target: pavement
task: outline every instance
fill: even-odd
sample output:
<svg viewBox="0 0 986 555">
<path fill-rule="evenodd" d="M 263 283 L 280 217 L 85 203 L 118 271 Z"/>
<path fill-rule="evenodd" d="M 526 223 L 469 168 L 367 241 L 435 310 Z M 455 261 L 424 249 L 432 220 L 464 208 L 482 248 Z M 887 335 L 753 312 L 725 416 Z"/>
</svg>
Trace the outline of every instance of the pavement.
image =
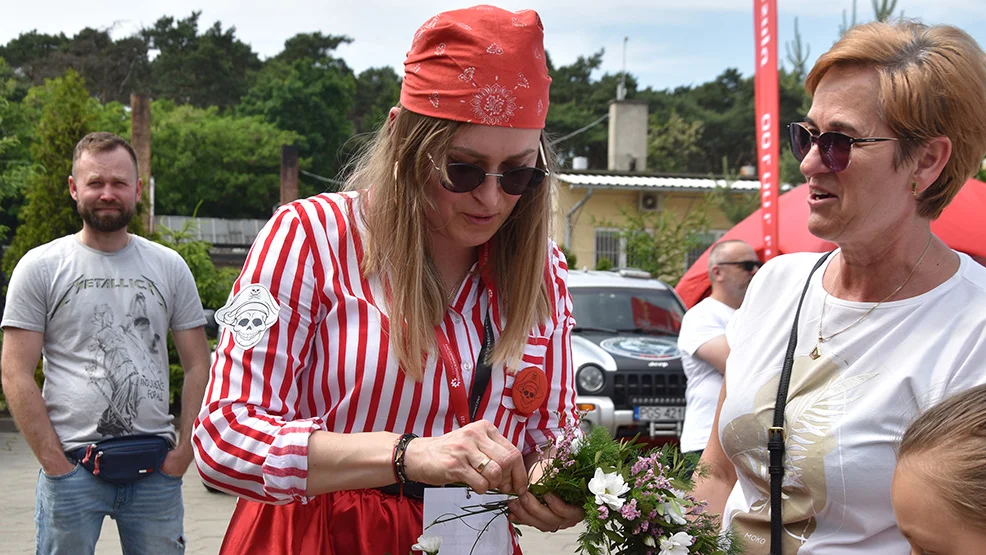
<svg viewBox="0 0 986 555">
<path fill-rule="evenodd" d="M 34 523 L 35 491 L 40 466 L 23 437 L 16 432 L 9 419 L 0 419 L 0 489 L 4 494 L 4 503 L 0 504 L 0 555 L 26 555 L 35 553 L 35 527 Z M 184 528 L 187 542 L 186 554 L 201 555 L 218 553 L 226 527 L 233 511 L 236 498 L 227 494 L 210 492 L 202 484 L 193 465 L 185 475 L 183 485 L 185 516 Z M 579 528 L 553 533 L 544 533 L 524 526 L 521 544 L 526 555 L 553 555 L 572 554 L 576 552 Z M 113 555 L 122 554 L 115 522 L 106 518 L 96 549 L 96 555 Z"/>
</svg>

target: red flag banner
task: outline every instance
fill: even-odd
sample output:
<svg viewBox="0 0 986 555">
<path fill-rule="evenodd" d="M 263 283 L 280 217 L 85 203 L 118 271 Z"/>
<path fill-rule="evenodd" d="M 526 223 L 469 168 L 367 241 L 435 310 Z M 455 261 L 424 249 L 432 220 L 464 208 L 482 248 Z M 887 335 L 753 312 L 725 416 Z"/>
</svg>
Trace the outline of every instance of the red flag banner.
<svg viewBox="0 0 986 555">
<path fill-rule="evenodd" d="M 754 0 L 754 17 L 756 45 L 755 86 L 756 125 L 759 179 L 761 184 L 761 202 L 765 261 L 778 254 L 778 215 L 780 135 L 779 131 L 778 48 L 776 0 Z"/>
<path fill-rule="evenodd" d="M 675 314 L 663 307 L 649 303 L 645 299 L 637 297 L 631 297 L 631 305 L 633 322 L 635 327 L 647 330 L 663 330 L 675 333 L 680 332 L 681 317 Z"/>
</svg>

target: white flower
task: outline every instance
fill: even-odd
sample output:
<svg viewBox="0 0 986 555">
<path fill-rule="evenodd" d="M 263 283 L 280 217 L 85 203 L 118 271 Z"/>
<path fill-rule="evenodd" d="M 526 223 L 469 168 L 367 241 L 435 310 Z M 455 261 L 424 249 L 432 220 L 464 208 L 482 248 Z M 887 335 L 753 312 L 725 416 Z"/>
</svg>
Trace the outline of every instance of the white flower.
<svg viewBox="0 0 986 555">
<path fill-rule="evenodd" d="M 665 521 L 668 523 L 674 523 L 679 525 L 683 525 L 687 524 L 687 520 L 684 517 L 681 506 L 677 502 L 677 501 L 673 499 L 663 503 L 663 509 Z"/>
<path fill-rule="evenodd" d="M 679 532 L 668 538 L 661 538 L 660 545 L 661 550 L 658 555 L 688 555 L 688 546 L 691 546 L 694 540 L 691 536 L 684 532 Z"/>
<path fill-rule="evenodd" d="M 421 551 L 429 555 L 437 555 L 442 543 L 442 538 L 439 536 L 428 536 L 422 535 L 417 538 L 417 543 L 412 546 L 412 551 Z"/>
<path fill-rule="evenodd" d="M 652 536 L 648 535 L 644 537 L 643 541 L 646 546 L 651 547 L 656 547 L 656 543 L 654 538 Z"/>
<path fill-rule="evenodd" d="M 582 436 L 576 436 L 572 441 L 570 445 L 570 450 L 572 457 L 578 454 L 584 442 Z"/>
<path fill-rule="evenodd" d="M 594 494 L 597 505 L 607 504 L 611 510 L 618 510 L 622 508 L 624 501 L 620 496 L 629 491 L 629 487 L 621 476 L 616 472 L 608 473 L 604 473 L 601 468 L 597 468 L 593 477 L 588 484 L 588 489 Z"/>
</svg>

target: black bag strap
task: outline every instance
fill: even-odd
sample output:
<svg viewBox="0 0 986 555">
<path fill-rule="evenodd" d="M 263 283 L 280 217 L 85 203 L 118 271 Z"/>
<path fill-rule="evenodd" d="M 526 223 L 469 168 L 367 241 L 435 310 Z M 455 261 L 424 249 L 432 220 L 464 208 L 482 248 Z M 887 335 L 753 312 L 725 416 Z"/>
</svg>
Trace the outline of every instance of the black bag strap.
<svg viewBox="0 0 986 555">
<path fill-rule="evenodd" d="M 784 416 L 797 339 L 800 312 L 813 275 L 834 251 L 830 251 L 822 256 L 816 263 L 809 274 L 798 303 L 779 382 L 773 417 L 773 425 L 768 430 L 768 441 L 770 488 L 771 539 L 770 555 L 782 555 L 783 522 L 781 505 L 784 470 L 785 439 Z"/>
<path fill-rule="evenodd" d="M 494 343 L 494 335 L 488 309 L 484 322 L 484 335 L 482 347 L 477 357 L 477 362 L 475 368 L 475 373 L 470 393 L 469 407 L 470 417 L 470 422 L 475 421 L 477 412 L 484 393 L 487 388 L 490 381 L 492 368 L 487 359 L 490 351 L 492 351 Z"/>
</svg>

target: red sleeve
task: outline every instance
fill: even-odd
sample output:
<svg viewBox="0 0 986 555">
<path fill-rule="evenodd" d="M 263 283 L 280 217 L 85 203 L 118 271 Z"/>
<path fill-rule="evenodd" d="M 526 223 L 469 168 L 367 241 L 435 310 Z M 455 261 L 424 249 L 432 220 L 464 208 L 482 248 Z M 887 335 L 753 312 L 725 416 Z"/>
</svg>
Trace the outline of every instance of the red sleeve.
<svg viewBox="0 0 986 555">
<path fill-rule="evenodd" d="M 282 206 L 257 236 L 225 308 L 216 313 L 223 329 L 213 360 L 210 383 L 202 410 L 196 420 L 192 438 L 197 466 L 204 480 L 213 486 L 250 499 L 273 503 L 306 502 L 309 434 L 325 426 L 320 418 L 299 418 L 297 408 L 301 406 L 299 376 L 311 362 L 315 332 L 325 313 L 323 286 L 325 278 L 317 249 L 326 249 L 325 227 L 317 198 Z M 259 340 L 254 334 L 257 325 L 263 328 Z"/>
</svg>

